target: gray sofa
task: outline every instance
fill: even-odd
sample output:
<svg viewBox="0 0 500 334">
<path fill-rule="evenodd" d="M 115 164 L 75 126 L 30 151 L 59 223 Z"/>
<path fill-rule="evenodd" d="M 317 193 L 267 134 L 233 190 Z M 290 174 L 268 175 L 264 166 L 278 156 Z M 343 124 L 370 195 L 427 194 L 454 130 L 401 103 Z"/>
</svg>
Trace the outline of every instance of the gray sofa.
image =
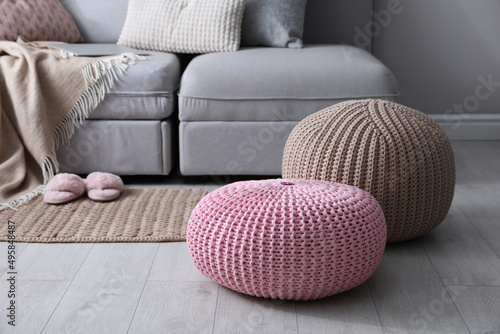
<svg viewBox="0 0 500 334">
<path fill-rule="evenodd" d="M 310 0 L 307 5 L 303 49 L 294 49 L 242 46 L 238 52 L 208 54 L 192 56 L 155 52 L 120 76 L 120 80 L 81 128 L 76 133 L 70 144 L 59 149 L 58 156 L 63 171 L 84 174 L 98 170 L 124 175 L 158 174 L 167 175 L 176 161 L 178 152 L 180 170 L 183 175 L 281 175 L 281 160 L 286 139 L 295 125 L 307 115 L 340 101 L 351 99 L 374 98 L 394 100 L 398 94 L 396 83 L 389 69 L 371 55 L 370 34 L 362 33 L 371 21 L 372 0 L 348 1 Z M 61 0 L 73 17 L 87 43 L 117 42 L 125 18 L 127 0 L 100 1 L 94 0 Z M 351 46 L 357 44 L 364 49 Z"/>
</svg>

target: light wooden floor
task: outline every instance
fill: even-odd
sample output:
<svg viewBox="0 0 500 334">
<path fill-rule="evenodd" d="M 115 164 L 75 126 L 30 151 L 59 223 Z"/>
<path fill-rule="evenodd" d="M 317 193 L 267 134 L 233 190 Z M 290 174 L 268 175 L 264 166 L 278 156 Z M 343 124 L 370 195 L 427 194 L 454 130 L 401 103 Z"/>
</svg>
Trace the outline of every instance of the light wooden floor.
<svg viewBox="0 0 500 334">
<path fill-rule="evenodd" d="M 387 246 L 382 261 L 373 276 L 363 285 L 348 292 L 318 301 L 294 302 L 259 299 L 236 293 L 206 279 L 192 265 L 185 243 L 59 244 L 17 244 L 18 256 L 16 332 L 7 323 L 7 251 L 5 242 L 0 245 L 0 315 L 0 333 L 7 333 L 245 333 L 451 333 L 500 333 L 500 142 L 454 142 L 457 170 L 457 180 L 455 197 L 450 213 L 444 222 L 430 234 L 417 240 Z M 173 176 L 165 179 L 158 178 L 126 179 L 136 186 L 203 186 L 213 191 L 221 182 L 206 178 L 182 178 Z"/>
</svg>

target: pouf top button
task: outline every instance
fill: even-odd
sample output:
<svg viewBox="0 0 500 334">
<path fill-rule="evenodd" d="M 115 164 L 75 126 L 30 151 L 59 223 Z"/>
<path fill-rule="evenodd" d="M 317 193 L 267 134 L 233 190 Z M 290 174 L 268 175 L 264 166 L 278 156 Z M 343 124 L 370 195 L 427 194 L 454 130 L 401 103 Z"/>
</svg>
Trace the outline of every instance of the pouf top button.
<svg viewBox="0 0 500 334">
<path fill-rule="evenodd" d="M 292 186 L 296 184 L 294 182 L 286 181 L 282 181 L 281 184 L 285 186 Z"/>
</svg>

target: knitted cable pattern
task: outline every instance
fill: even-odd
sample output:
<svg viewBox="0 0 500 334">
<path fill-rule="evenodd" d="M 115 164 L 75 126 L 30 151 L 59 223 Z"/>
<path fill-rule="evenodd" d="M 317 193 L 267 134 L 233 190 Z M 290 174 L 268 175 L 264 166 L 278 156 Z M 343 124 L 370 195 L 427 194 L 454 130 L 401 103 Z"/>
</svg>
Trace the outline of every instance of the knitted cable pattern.
<svg viewBox="0 0 500 334">
<path fill-rule="evenodd" d="M 393 102 L 378 100 L 359 100 L 339 103 L 309 116 L 300 122 L 291 133 L 285 146 L 282 169 L 283 177 L 324 180 L 352 185 L 361 188 L 374 196 L 382 207 L 386 219 L 388 232 L 387 241 L 392 242 L 407 240 L 426 234 L 444 220 L 453 199 L 455 182 L 455 168 L 454 157 L 451 145 L 445 133 L 431 118 L 420 112 Z"/>
<path fill-rule="evenodd" d="M 195 265 L 204 275 L 229 288 L 247 294 L 261 297 L 300 300 L 321 298 L 348 290 L 365 282 L 375 270 L 382 256 L 386 241 L 386 227 L 383 213 L 377 201 L 368 193 L 355 187 L 323 181 L 305 180 L 272 180 L 239 182 L 227 185 L 209 194 L 198 203 L 191 215 L 187 230 L 187 245 Z"/>
</svg>

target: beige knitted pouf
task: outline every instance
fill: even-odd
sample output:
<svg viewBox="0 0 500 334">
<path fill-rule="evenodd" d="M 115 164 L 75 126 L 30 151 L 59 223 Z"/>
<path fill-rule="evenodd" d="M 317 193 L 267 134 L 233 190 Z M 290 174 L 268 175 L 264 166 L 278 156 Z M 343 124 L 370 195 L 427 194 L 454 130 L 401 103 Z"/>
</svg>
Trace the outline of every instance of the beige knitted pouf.
<svg viewBox="0 0 500 334">
<path fill-rule="evenodd" d="M 299 123 L 290 134 L 285 147 L 282 166 L 283 178 L 326 180 L 355 186 L 368 192 L 374 196 L 382 207 L 387 223 L 387 242 L 395 242 L 411 239 L 426 234 L 443 221 L 450 207 L 454 195 L 455 177 L 454 155 L 449 141 L 445 133 L 431 118 L 420 112 L 393 102 L 378 100 L 354 100 L 340 103 L 310 115 Z"/>
</svg>

